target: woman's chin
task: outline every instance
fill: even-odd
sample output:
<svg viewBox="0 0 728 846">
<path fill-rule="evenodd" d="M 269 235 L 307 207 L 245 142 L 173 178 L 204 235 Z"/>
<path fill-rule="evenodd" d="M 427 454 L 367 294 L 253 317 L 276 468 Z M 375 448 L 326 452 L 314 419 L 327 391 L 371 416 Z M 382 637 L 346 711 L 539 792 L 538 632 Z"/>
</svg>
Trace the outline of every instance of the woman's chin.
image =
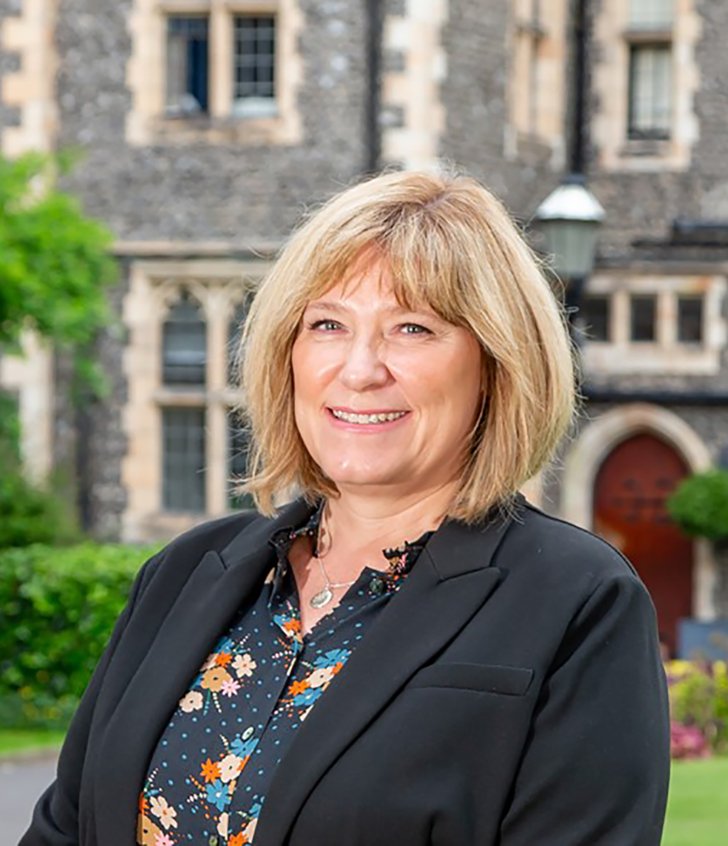
<svg viewBox="0 0 728 846">
<path fill-rule="evenodd" d="M 340 491 L 361 488 L 377 488 L 403 482 L 405 477 L 392 468 L 350 467 L 324 468 L 327 474 Z"/>
</svg>

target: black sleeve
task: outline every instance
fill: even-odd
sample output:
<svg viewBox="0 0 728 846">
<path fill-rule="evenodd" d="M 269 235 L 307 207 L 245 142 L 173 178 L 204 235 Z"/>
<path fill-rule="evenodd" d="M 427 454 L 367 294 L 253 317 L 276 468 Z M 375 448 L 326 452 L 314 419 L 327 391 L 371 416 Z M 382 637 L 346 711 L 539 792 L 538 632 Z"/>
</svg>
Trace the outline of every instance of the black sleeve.
<svg viewBox="0 0 728 846">
<path fill-rule="evenodd" d="M 80 841 L 78 811 L 79 795 L 89 730 L 99 689 L 103 681 L 104 676 L 136 603 L 143 591 L 155 567 L 164 555 L 164 550 L 148 560 L 134 581 L 127 605 L 117 621 L 108 644 L 94 672 L 71 723 L 60 754 L 56 779 L 40 797 L 34 810 L 31 825 L 21 839 L 18 846 L 79 846 Z"/>
<path fill-rule="evenodd" d="M 659 655 L 654 608 L 642 583 L 629 573 L 601 584 L 589 597 L 570 626 L 542 690 L 528 742 L 515 783 L 511 804 L 502 824 L 500 846 L 660 846 L 669 775 L 669 719 L 665 678 Z"/>
</svg>

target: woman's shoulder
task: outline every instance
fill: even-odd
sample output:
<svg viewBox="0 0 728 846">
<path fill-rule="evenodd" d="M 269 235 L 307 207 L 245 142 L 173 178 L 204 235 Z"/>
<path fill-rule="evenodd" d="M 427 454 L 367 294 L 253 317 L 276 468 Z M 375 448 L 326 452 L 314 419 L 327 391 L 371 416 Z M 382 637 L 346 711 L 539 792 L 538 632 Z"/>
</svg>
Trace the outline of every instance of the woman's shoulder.
<svg viewBox="0 0 728 846">
<path fill-rule="evenodd" d="M 634 567 L 622 552 L 603 538 L 584 528 L 547 513 L 521 499 L 519 510 L 513 515 L 504 550 L 511 561 L 524 562 L 532 574 L 539 569 L 559 575 L 565 579 L 575 578 L 581 580 L 585 578 L 595 582 L 617 580 L 641 582 Z"/>
<path fill-rule="evenodd" d="M 588 615 L 594 607 L 603 615 L 624 615 L 636 625 L 654 626 L 654 611 L 648 591 L 634 567 L 623 553 L 607 541 L 588 530 L 546 513 L 524 501 L 512 521 L 493 563 L 501 569 L 509 595 L 516 596 L 526 609 L 548 607 L 556 617 L 560 612 L 576 619 L 581 612 Z"/>
</svg>

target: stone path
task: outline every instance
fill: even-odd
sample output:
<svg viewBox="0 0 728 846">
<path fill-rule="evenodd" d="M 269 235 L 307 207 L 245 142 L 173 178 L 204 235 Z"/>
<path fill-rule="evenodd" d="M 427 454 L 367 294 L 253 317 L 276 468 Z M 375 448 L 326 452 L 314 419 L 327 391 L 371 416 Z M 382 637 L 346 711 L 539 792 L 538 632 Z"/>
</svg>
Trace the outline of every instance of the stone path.
<svg viewBox="0 0 728 846">
<path fill-rule="evenodd" d="M 17 846 L 18 840 L 28 826 L 33 808 L 37 799 L 55 776 L 56 755 L 44 755 L 40 757 L 8 759 L 0 759 L 0 846 Z"/>
</svg>

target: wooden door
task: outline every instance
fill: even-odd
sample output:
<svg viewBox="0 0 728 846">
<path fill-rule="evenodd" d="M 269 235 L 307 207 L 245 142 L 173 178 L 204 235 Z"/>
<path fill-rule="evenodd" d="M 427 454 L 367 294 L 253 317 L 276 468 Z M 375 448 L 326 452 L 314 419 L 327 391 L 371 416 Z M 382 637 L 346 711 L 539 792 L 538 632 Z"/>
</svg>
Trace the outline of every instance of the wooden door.
<svg viewBox="0 0 728 846">
<path fill-rule="evenodd" d="M 596 477 L 594 496 L 594 530 L 623 552 L 634 565 L 648 589 L 656 606 L 661 637 L 671 654 L 675 654 L 678 619 L 692 616 L 693 562 L 693 544 L 671 520 L 666 510 L 665 501 L 679 483 L 690 472 L 686 462 L 672 447 L 653 435 L 639 433 L 616 446 L 604 461 Z"/>
</svg>

